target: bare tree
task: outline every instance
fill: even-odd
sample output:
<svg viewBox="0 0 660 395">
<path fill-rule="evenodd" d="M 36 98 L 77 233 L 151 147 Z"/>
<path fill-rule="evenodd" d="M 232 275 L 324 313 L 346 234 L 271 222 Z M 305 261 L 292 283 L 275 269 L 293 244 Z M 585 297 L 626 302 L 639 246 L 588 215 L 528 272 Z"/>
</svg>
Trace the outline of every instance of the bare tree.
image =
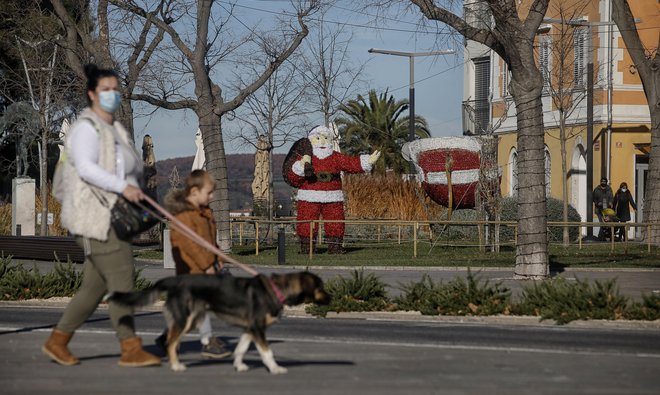
<svg viewBox="0 0 660 395">
<path fill-rule="evenodd" d="M 473 2 L 466 10 L 474 6 L 482 6 L 488 28 L 476 27 L 467 18 L 458 16 L 454 11 L 456 5 L 455 1 L 410 0 L 422 13 L 429 20 L 445 23 L 467 39 L 483 44 L 497 53 L 507 64 L 512 76 L 510 90 L 516 107 L 519 187 L 518 202 L 518 236 L 516 254 L 515 276 L 522 278 L 545 278 L 549 273 L 544 166 L 544 133 L 541 96 L 543 85 L 542 75 L 534 59 L 534 39 L 547 9 L 549 0 L 533 0 L 528 8 L 520 8 L 516 0 L 486 0 Z"/>
<path fill-rule="evenodd" d="M 647 185 L 645 194 L 643 215 L 644 221 L 656 224 L 660 222 L 660 50 L 660 33 L 658 37 L 658 42 L 655 47 L 647 47 L 641 40 L 635 24 L 635 19 L 627 0 L 612 0 L 612 18 L 617 25 L 629 53 L 634 63 L 634 67 L 639 74 L 648 103 L 651 120 L 651 150 L 650 154 Z M 646 234 L 654 245 L 660 245 L 660 227 L 654 226 L 650 235 Z M 637 17 L 645 18 L 644 14 Z"/>
<path fill-rule="evenodd" d="M 63 0 L 52 0 L 54 12 L 59 19 L 65 33 L 58 43 L 65 51 L 67 64 L 76 74 L 81 82 L 85 81 L 84 65 L 92 60 L 101 67 L 116 69 L 122 76 L 122 102 L 117 115 L 119 120 L 134 138 L 132 95 L 138 85 L 145 79 L 141 77 L 151 58 L 164 37 L 164 31 L 154 26 L 150 19 L 139 18 L 120 9 L 111 9 L 109 0 L 99 0 L 96 7 L 95 24 L 91 23 L 91 9 L 87 0 L 75 0 L 71 2 L 63 2 Z M 168 0 L 158 0 L 151 11 L 155 15 L 167 20 L 172 19 L 172 2 Z M 111 35 L 111 30 L 123 33 Z"/>
<path fill-rule="evenodd" d="M 318 28 L 312 38 L 306 42 L 303 71 L 308 85 L 315 96 L 310 99 L 310 103 L 314 103 L 313 108 L 323 114 L 324 124 L 328 126 L 339 109 L 340 105 L 355 96 L 362 83 L 361 79 L 365 64 L 355 64 L 351 62 L 349 48 L 353 38 L 352 33 L 343 25 L 333 25 L 325 22 L 322 16 L 318 22 Z"/>
<path fill-rule="evenodd" d="M 168 91 L 163 90 L 159 92 L 155 90 L 133 95 L 132 99 L 141 100 L 158 107 L 171 110 L 192 109 L 198 117 L 206 156 L 206 168 L 216 180 L 216 192 L 211 203 L 218 225 L 219 246 L 224 250 L 230 250 L 229 227 L 229 205 L 227 168 L 221 122 L 222 116 L 239 108 L 247 98 L 263 85 L 270 77 L 298 48 L 309 31 L 304 19 L 320 7 L 320 2 L 315 0 L 297 2 L 292 20 L 283 24 L 279 35 L 286 37 L 286 44 L 284 48 L 271 45 L 278 40 L 270 39 L 244 24 L 251 32 L 248 43 L 255 44 L 248 49 L 253 52 L 257 49 L 269 60 L 268 64 L 256 78 L 243 87 L 231 98 L 224 98 L 227 94 L 217 81 L 222 72 L 218 70 L 220 61 L 237 49 L 236 43 L 243 41 L 235 38 L 232 31 L 227 28 L 228 21 L 235 18 L 232 9 L 218 2 L 218 8 L 212 12 L 214 0 L 199 0 L 194 4 L 182 1 L 171 17 L 165 18 L 155 12 L 148 10 L 129 0 L 108 0 L 113 4 L 145 19 L 166 32 L 177 51 L 170 54 L 175 67 L 179 68 L 181 78 L 189 77 L 194 88 L 194 97 L 183 97 L 173 101 Z M 189 39 L 187 34 L 194 30 L 194 36 Z M 226 19 L 219 19 L 221 15 L 226 15 Z"/>
<path fill-rule="evenodd" d="M 70 116 L 72 108 L 69 104 L 73 84 L 70 73 L 63 65 L 63 52 L 55 44 L 53 40 L 61 32 L 54 19 L 48 18 L 47 13 L 40 7 L 40 3 L 35 2 L 35 6 L 25 10 L 17 5 L 10 11 L 15 23 L 14 28 L 9 34 L 14 37 L 4 46 L 18 62 L 19 67 L 14 68 L 3 65 L 1 92 L 7 97 L 11 96 L 6 92 L 21 92 L 21 100 L 32 107 L 33 112 L 22 111 L 24 116 L 34 116 L 34 120 L 26 119 L 22 135 L 18 136 L 17 164 L 20 176 L 27 174 L 27 163 L 30 158 L 31 142 L 37 143 L 37 155 L 40 197 L 42 204 L 40 235 L 47 235 L 48 191 L 48 180 L 49 145 L 53 144 L 63 120 Z M 31 120 L 37 125 L 34 129 L 30 128 Z"/>
<path fill-rule="evenodd" d="M 237 118 L 246 127 L 240 129 L 238 138 L 246 145 L 250 145 L 257 150 L 265 150 L 268 165 L 267 196 L 265 206 L 268 219 L 272 222 L 274 215 L 273 150 L 283 146 L 298 138 L 308 129 L 306 116 L 309 112 L 305 94 L 305 90 L 308 85 L 301 74 L 299 63 L 301 57 L 293 55 L 281 65 L 260 88 L 247 98 L 241 112 L 237 112 Z M 246 77 L 253 78 L 259 74 L 267 65 L 263 63 L 263 58 L 251 60 L 251 73 L 240 78 L 240 86 L 247 86 Z M 272 226 L 269 226 L 268 239 L 272 241 Z"/>
</svg>

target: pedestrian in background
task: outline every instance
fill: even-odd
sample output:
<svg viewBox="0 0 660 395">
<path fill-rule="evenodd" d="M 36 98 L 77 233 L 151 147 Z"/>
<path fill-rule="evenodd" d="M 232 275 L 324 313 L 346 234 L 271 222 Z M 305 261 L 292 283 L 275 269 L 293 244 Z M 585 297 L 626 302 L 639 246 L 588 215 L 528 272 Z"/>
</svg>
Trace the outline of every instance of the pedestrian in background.
<svg viewBox="0 0 660 395">
<path fill-rule="evenodd" d="M 626 223 L 631 220 L 630 209 L 630 205 L 636 212 L 637 207 L 630 191 L 628 188 L 627 183 L 622 182 L 613 199 L 613 207 L 616 212 L 620 222 Z M 617 241 L 625 240 L 627 236 L 624 227 L 617 227 L 616 231 L 617 235 Z"/>
<path fill-rule="evenodd" d="M 608 179 L 604 177 L 600 181 L 600 185 L 593 190 L 592 197 L 593 204 L 595 205 L 595 211 L 598 218 L 601 223 L 603 222 L 603 210 L 608 208 L 612 208 L 613 198 L 612 188 L 608 184 Z M 603 227 L 600 227 L 598 236 L 598 240 L 604 241 Z"/>
<path fill-rule="evenodd" d="M 143 166 L 142 161 L 128 133 L 113 115 L 120 105 L 119 79 L 116 72 L 109 69 L 100 69 L 93 65 L 89 65 L 84 68 L 87 76 L 87 99 L 90 105 L 81 113 L 65 141 L 66 163 L 63 168 L 61 195 L 57 196 L 62 205 L 61 218 L 63 224 L 76 238 L 76 242 L 83 248 L 85 255 L 82 284 L 67 306 L 62 316 L 41 350 L 57 363 L 64 365 L 74 365 L 80 362 L 68 349 L 68 344 L 76 330 L 93 314 L 106 292 L 129 292 L 134 290 L 134 263 L 131 243 L 119 239 L 111 226 L 111 208 L 121 195 L 130 202 L 137 202 L 145 198 L 139 182 L 142 178 Z M 120 341 L 121 355 L 118 364 L 124 367 L 136 367 L 161 365 L 161 359 L 143 350 L 140 338 L 136 336 L 132 308 L 109 302 L 110 321 Z"/>
</svg>

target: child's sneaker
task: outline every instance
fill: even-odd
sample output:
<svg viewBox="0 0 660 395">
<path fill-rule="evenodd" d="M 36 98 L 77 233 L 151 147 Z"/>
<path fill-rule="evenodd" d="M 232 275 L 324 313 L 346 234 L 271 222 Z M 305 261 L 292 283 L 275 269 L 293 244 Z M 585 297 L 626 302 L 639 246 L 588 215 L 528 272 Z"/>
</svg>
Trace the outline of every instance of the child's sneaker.
<svg viewBox="0 0 660 395">
<path fill-rule="evenodd" d="M 202 356 L 208 358 L 218 359 L 225 358 L 231 355 L 233 353 L 227 349 L 225 344 L 221 341 L 214 337 L 212 337 L 207 345 L 203 345 L 202 350 Z"/>
</svg>

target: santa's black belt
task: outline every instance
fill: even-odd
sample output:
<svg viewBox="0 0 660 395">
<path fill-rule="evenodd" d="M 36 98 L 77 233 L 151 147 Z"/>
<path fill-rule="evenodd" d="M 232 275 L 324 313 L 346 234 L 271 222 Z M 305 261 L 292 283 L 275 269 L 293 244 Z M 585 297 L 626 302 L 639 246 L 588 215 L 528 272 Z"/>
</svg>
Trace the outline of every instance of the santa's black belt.
<svg viewBox="0 0 660 395">
<path fill-rule="evenodd" d="M 340 174 L 338 173 L 323 172 L 319 172 L 315 174 L 318 182 L 329 182 L 339 180 L 341 179 Z"/>
</svg>

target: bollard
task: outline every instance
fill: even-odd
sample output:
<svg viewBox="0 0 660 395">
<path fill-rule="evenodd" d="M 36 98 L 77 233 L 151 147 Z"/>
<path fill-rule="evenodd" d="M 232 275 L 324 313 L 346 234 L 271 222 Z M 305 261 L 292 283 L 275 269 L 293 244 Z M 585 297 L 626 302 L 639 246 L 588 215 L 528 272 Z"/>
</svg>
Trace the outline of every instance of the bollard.
<svg viewBox="0 0 660 395">
<path fill-rule="evenodd" d="M 284 228 L 285 227 L 281 226 L 278 229 L 278 264 L 281 265 L 286 264 L 285 245 L 285 233 Z"/>
<path fill-rule="evenodd" d="M 16 224 L 16 234 L 14 235 L 18 236 L 21 236 L 21 224 Z"/>
</svg>

